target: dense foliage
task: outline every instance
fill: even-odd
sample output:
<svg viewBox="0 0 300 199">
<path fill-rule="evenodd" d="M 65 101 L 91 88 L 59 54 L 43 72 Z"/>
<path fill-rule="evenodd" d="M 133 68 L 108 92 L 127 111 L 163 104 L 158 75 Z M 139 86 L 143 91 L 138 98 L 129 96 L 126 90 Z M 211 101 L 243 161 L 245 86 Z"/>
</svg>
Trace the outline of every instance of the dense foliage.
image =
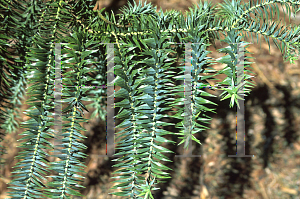
<svg viewBox="0 0 300 199">
<path fill-rule="evenodd" d="M 121 168 L 116 171 L 118 184 L 111 188 L 119 190 L 113 194 L 130 198 L 153 198 L 150 190 L 155 190 L 154 185 L 161 182 L 165 178 L 170 178 L 162 161 L 171 161 L 162 153 L 172 153 L 160 145 L 165 142 L 173 143 L 163 137 L 167 134 L 174 134 L 158 127 L 172 125 L 180 129 L 182 141 L 187 149 L 190 139 L 202 144 L 193 134 L 204 131 L 211 118 L 205 114 L 215 109 L 207 108 L 208 104 L 217 105 L 204 97 L 216 97 L 200 89 L 218 74 L 225 74 L 227 77 L 217 85 L 225 85 L 222 99 L 230 98 L 230 108 L 241 96 L 246 96 L 253 84 L 249 79 L 254 76 L 245 73 L 238 75 L 238 66 L 242 61 L 244 72 L 250 72 L 250 62 L 244 61 L 250 57 L 239 57 L 240 52 L 247 54 L 247 42 L 243 41 L 244 32 L 264 36 L 269 45 L 270 36 L 286 59 L 293 63 L 297 58 L 294 51 L 299 49 L 299 27 L 292 27 L 291 32 L 283 26 L 277 30 L 278 23 L 274 22 L 270 26 L 268 12 L 272 15 L 278 14 L 277 2 L 286 7 L 290 14 L 290 4 L 295 15 L 299 9 L 299 2 L 290 0 L 265 0 L 256 2 L 252 1 L 243 4 L 239 1 L 226 1 L 219 9 L 206 2 L 200 2 L 184 16 L 179 12 L 173 10 L 163 13 L 146 2 L 128 6 L 123 9 L 117 23 L 114 15 L 102 15 L 103 9 L 94 11 L 90 1 L 77 0 L 65 1 L 12 1 L 1 0 L 0 54 L 1 70 L 0 92 L 1 104 L 1 122 L 2 136 L 13 131 L 18 127 L 14 117 L 21 99 L 25 92 L 30 98 L 26 103 L 30 106 L 26 113 L 30 118 L 21 125 L 28 130 L 23 132 L 19 145 L 23 150 L 16 158 L 21 160 L 14 168 L 15 178 L 10 184 L 12 198 L 69 198 L 73 196 L 80 196 L 78 189 L 83 186 L 79 185 L 83 165 L 81 161 L 87 155 L 79 151 L 87 147 L 79 141 L 85 138 L 80 132 L 85 130 L 79 123 L 88 121 L 82 115 L 83 109 L 89 111 L 82 101 L 93 101 L 92 107 L 97 109 L 94 114 L 104 119 L 105 113 L 103 112 L 105 88 L 95 90 L 81 86 L 90 84 L 102 86 L 106 83 L 106 48 L 108 43 L 114 43 L 115 61 L 114 69 L 116 77 L 114 84 L 122 88 L 114 96 L 124 99 L 114 105 L 121 108 L 116 117 L 124 121 L 116 127 L 125 129 L 117 133 L 118 138 L 123 138 L 117 143 L 119 151 L 116 155 L 123 155 L 116 159 L 119 163 L 113 166 Z M 51 127 L 55 126 L 54 117 L 55 99 L 54 95 L 55 87 L 55 43 L 64 43 L 61 50 L 62 92 L 62 102 L 68 103 L 62 114 L 62 120 L 67 121 L 59 134 L 63 137 L 60 145 L 53 145 L 49 140 L 57 136 Z M 223 48 L 218 51 L 227 54 L 217 61 L 208 57 L 207 47 L 220 37 L 219 33 L 223 34 L 228 47 Z M 190 45 L 192 56 L 185 56 L 185 65 L 179 67 L 180 73 L 175 75 L 173 63 L 177 59 L 171 56 L 176 51 L 178 58 L 184 58 Z M 50 162 L 46 149 L 58 149 L 58 161 Z M 210 67 L 215 62 L 227 64 L 223 70 L 217 71 Z M 182 120 L 178 124 L 162 122 L 162 118 L 170 117 Z M 171 116 L 164 113 L 176 106 L 180 111 Z M 19 57 L 15 59 L 6 48 L 13 48 Z M 188 84 L 175 86 L 175 80 L 185 80 Z M 56 173 L 49 177 L 48 172 Z M 251 12 L 256 18 L 250 17 Z M 210 74 L 202 77 L 203 73 Z"/>
</svg>

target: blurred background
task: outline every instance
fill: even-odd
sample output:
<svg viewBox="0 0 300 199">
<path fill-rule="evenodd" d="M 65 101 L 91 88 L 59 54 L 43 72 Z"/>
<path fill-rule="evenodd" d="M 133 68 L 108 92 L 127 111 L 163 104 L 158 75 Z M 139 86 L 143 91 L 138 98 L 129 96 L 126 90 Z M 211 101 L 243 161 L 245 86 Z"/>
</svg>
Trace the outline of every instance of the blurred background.
<svg viewBox="0 0 300 199">
<path fill-rule="evenodd" d="M 172 178 L 168 179 L 166 183 L 157 185 L 161 189 L 154 192 L 154 199 L 198 199 L 210 198 L 214 199 L 253 198 L 272 199 L 299 198 L 300 192 L 300 112 L 300 78 L 299 60 L 294 63 L 284 62 L 281 53 L 274 43 L 270 42 L 270 51 L 267 43 L 262 36 L 257 44 L 255 36 L 253 36 L 255 43 L 249 45 L 248 50 L 255 54 L 247 55 L 256 58 L 248 60 L 254 62 L 251 66 L 256 76 L 252 79 L 256 84 L 249 96 L 245 97 L 246 155 L 255 155 L 250 158 L 232 158 L 227 156 L 236 154 L 236 106 L 229 108 L 229 99 L 221 102 L 219 98 L 209 99 L 218 104 L 216 110 L 217 114 L 209 114 L 213 117 L 209 130 L 195 136 L 202 142 L 201 146 L 193 142 L 192 155 L 200 155 L 203 157 L 183 158 L 175 158 L 174 154 L 165 154 L 174 162 L 162 162 L 172 169 L 171 174 Z M 88 199 L 107 199 L 120 197 L 108 195 L 111 182 L 112 173 L 115 169 L 111 160 L 115 158 L 98 157 L 106 154 L 106 122 L 99 119 L 92 119 L 89 124 L 82 124 L 88 131 L 83 133 L 88 137 L 83 143 L 89 147 L 84 152 L 90 156 L 84 160 L 87 164 L 85 179 L 83 185 L 87 188 L 80 192 Z M 19 150 L 16 140 L 22 138 L 18 134 L 25 130 L 19 128 L 17 132 L 7 135 L 2 143 L 7 149 L 8 153 L 3 156 L 7 163 L 1 168 L 0 189 L 0 198 L 7 197 L 7 184 L 11 179 L 12 167 L 17 163 L 14 159 Z M 200 2 L 195 0 L 147 0 L 164 11 L 174 9 L 184 12 L 195 3 Z M 127 0 L 102 0 L 93 2 L 99 9 L 106 7 L 105 11 L 120 14 L 119 9 L 127 4 Z M 278 4 L 282 21 L 296 25 L 300 24 L 299 16 L 291 17 L 290 23 L 287 16 L 284 19 L 284 9 Z M 182 155 L 183 151 L 182 145 L 178 146 L 162 145 L 173 151 L 178 155 Z M 217 52 L 211 45 L 208 50 L 213 52 L 207 56 L 217 58 L 225 55 Z M 22 112 L 29 107 L 25 103 L 21 108 L 20 114 L 22 119 L 21 123 L 29 118 Z M 205 89 L 211 93 L 219 96 L 221 91 Z M 166 136 L 167 139 L 180 143 L 176 137 Z M 215 41 L 217 49 L 226 47 L 219 42 Z M 212 0 L 213 4 L 223 3 L 223 0 Z M 90 118 L 93 109 L 85 114 L 86 118 Z M 225 66 L 220 64 L 212 67 L 220 69 Z M 174 128 L 163 127 L 167 130 L 177 132 Z M 122 121 L 116 119 L 116 126 Z M 248 42 L 253 42 L 249 37 Z M 115 129 L 119 131 L 123 129 Z"/>
</svg>

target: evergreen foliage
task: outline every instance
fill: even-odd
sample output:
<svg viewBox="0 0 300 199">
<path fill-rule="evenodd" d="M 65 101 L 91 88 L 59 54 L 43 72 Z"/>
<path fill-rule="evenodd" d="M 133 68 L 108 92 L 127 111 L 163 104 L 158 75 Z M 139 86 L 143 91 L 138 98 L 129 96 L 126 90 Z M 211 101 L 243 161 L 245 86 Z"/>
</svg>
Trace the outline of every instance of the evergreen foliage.
<svg viewBox="0 0 300 199">
<path fill-rule="evenodd" d="M 115 43 L 115 85 L 122 87 L 114 96 L 124 99 L 114 105 L 121 108 L 116 117 L 124 121 L 116 128 L 126 128 L 116 134 L 122 140 L 117 143 L 119 151 L 116 155 L 124 156 L 113 160 L 120 162 L 113 166 L 118 167 L 116 185 L 111 188 L 117 191 L 112 194 L 129 198 L 153 198 L 151 192 L 156 189 L 155 185 L 170 177 L 162 161 L 170 161 L 163 153 L 174 153 L 160 145 L 165 142 L 174 143 L 162 136 L 175 133 L 164 130 L 158 126 L 175 125 L 180 131 L 179 135 L 187 148 L 190 139 L 202 143 L 192 135 L 209 128 L 198 123 L 209 124 L 210 117 L 205 114 L 214 110 L 207 107 L 208 104 L 218 105 L 203 97 L 216 97 L 202 90 L 215 75 L 224 73 L 227 77 L 218 85 L 229 85 L 224 89 L 222 100 L 230 98 L 230 108 L 239 99 L 239 95 L 246 95 L 254 84 L 250 81 L 251 75 L 243 73 L 240 79 L 237 74 L 239 59 L 239 44 L 246 48 L 248 43 L 241 40 L 247 34 L 263 35 L 268 44 L 270 36 L 286 60 L 292 63 L 298 58 L 294 51 L 299 49 L 299 35 L 300 27 L 294 26 L 290 32 L 284 25 L 277 31 L 278 23 L 267 24 L 274 15 L 279 15 L 277 2 L 286 7 L 290 17 L 290 5 L 295 15 L 299 9 L 299 1 L 287 0 L 271 0 L 251 1 L 243 4 L 240 0 L 226 1 L 218 8 L 206 2 L 200 2 L 184 16 L 179 11 L 156 12 L 154 7 L 146 2 L 124 7 L 117 23 L 114 14 L 102 16 L 103 9 L 94 11 L 91 0 L 50 1 L 0 0 L 1 11 L 0 42 L 0 76 L 1 136 L 14 131 L 19 127 L 15 119 L 18 114 L 18 106 L 25 92 L 31 98 L 26 102 L 30 107 L 25 113 L 31 118 L 24 122 L 20 127 L 28 129 L 22 133 L 23 138 L 18 141 L 22 150 L 16 158 L 21 160 L 14 168 L 15 178 L 10 184 L 12 198 L 69 198 L 82 195 L 77 191 L 84 186 L 79 185 L 83 166 L 82 161 L 87 155 L 79 151 L 87 147 L 79 141 L 85 138 L 80 131 L 86 131 L 79 123 L 89 121 L 82 116 L 83 109 L 88 112 L 88 108 L 83 105 L 83 101 L 93 101 L 90 107 L 97 108 L 92 117 L 98 116 L 104 119 L 106 112 L 103 113 L 105 88 L 96 91 L 81 87 L 88 84 L 104 85 L 106 81 L 106 44 L 99 43 Z M 61 60 L 63 79 L 64 88 L 62 92 L 63 101 L 69 105 L 63 110 L 62 120 L 69 122 L 63 125 L 61 146 L 54 146 L 49 140 L 56 137 L 52 129 L 54 115 L 55 43 L 68 43 L 63 45 Z M 189 125 L 184 124 L 185 117 L 184 108 L 178 106 L 184 105 L 184 85 L 175 86 L 174 81 L 184 79 L 185 66 L 180 66 L 181 73 L 177 74 L 173 72 L 175 59 L 170 54 L 177 52 L 179 57 L 184 56 L 184 46 L 176 43 L 192 43 L 191 97 Z M 209 58 L 207 49 L 216 39 L 220 40 L 219 32 L 225 35 L 224 41 L 230 46 L 218 50 L 219 52 L 228 54 L 217 60 Z M 50 162 L 46 149 L 59 149 L 55 147 L 63 147 L 57 157 L 60 161 Z M 217 62 L 227 64 L 223 70 L 217 71 L 209 66 Z M 179 124 L 162 122 L 162 118 L 180 118 Z M 180 108 L 178 112 L 172 116 L 162 113 L 174 107 Z M 249 72 L 251 62 L 244 61 L 244 71 Z M 8 52 L 6 48 L 13 48 L 16 52 Z M 201 76 L 200 73 L 208 73 L 208 76 Z M 250 17 L 250 13 L 255 14 L 256 18 Z M 50 171 L 56 174 L 48 176 Z M 12 55 L 20 56 L 14 59 Z M 244 56 L 245 61 L 250 57 Z"/>
</svg>

